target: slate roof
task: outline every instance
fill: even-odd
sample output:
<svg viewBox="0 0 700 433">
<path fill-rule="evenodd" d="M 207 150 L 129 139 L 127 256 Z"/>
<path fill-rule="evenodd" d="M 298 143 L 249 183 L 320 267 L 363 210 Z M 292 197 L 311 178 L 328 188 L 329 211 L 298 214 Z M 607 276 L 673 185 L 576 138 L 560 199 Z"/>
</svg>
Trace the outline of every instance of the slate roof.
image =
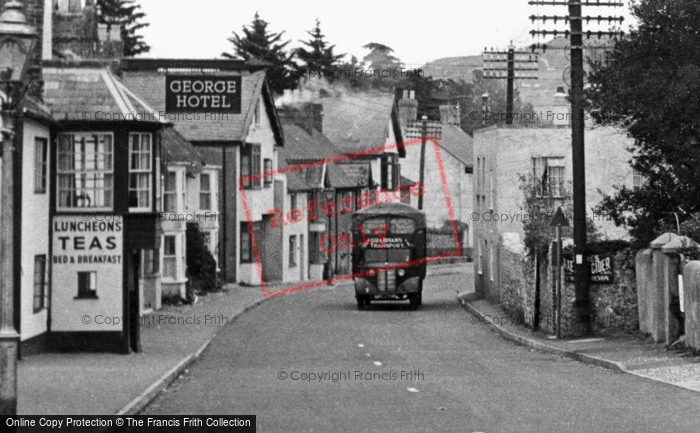
<svg viewBox="0 0 700 433">
<path fill-rule="evenodd" d="M 184 163 L 188 164 L 186 170 L 188 175 L 195 175 L 201 173 L 203 165 L 203 157 L 185 138 L 172 127 L 168 127 L 163 130 L 162 135 L 162 143 L 163 145 L 165 164 L 176 163 Z"/>
<path fill-rule="evenodd" d="M 300 164 L 318 161 L 343 155 L 325 135 L 316 130 L 308 131 L 289 121 L 282 121 L 282 126 L 285 138 L 285 147 L 279 149 L 279 167 L 290 167 Z M 297 190 L 319 188 L 322 184 L 322 179 L 318 176 L 322 173 L 315 168 L 310 167 L 287 173 L 288 185 L 289 190 Z M 332 163 L 326 165 L 329 182 L 333 188 L 354 188 L 357 184 L 350 179 L 338 165 Z"/>
<path fill-rule="evenodd" d="M 323 132 L 342 152 L 349 153 L 382 147 L 386 144 L 387 130 L 390 126 L 390 121 L 396 121 L 394 126 L 398 142 L 402 142 L 401 132 L 394 111 L 395 103 L 393 94 L 346 94 L 339 97 L 327 98 L 319 98 L 315 102 L 323 104 Z"/>
<path fill-rule="evenodd" d="M 120 120 L 152 122 L 166 124 L 167 122 L 154 115 L 154 109 L 136 94 L 122 83 L 107 67 L 69 67 L 63 68 L 47 67 L 43 69 L 44 91 L 44 100 L 51 110 L 56 121 L 89 121 L 108 120 Z"/>
<path fill-rule="evenodd" d="M 244 142 L 254 117 L 255 105 L 264 88 L 265 71 L 250 72 L 244 69 L 240 71 L 208 72 L 207 75 L 218 76 L 241 76 L 241 114 L 235 114 L 227 113 L 220 118 L 205 119 L 202 112 L 198 116 L 169 113 L 166 117 L 187 140 L 194 141 L 237 141 Z M 140 95 L 159 112 L 165 112 L 166 90 L 166 75 L 153 70 L 123 71 L 124 80 L 132 89 Z M 271 116 L 274 128 L 277 119 Z"/>
<path fill-rule="evenodd" d="M 442 124 L 438 122 L 430 122 L 428 134 L 436 136 L 440 147 L 462 163 L 469 167 L 473 167 L 473 138 L 457 126 L 450 124 Z M 404 136 L 409 140 L 421 138 L 421 131 L 416 122 L 405 129 Z"/>
<path fill-rule="evenodd" d="M 334 157 L 342 154 L 325 135 L 315 130 L 307 131 L 291 122 L 283 120 L 282 124 L 285 140 L 285 147 L 279 150 L 281 158 L 288 163 L 294 162 L 298 163 L 316 161 Z"/>
<path fill-rule="evenodd" d="M 473 137 L 468 134 L 458 127 L 450 124 L 443 124 L 442 138 L 438 141 L 441 147 L 467 166 L 473 167 Z"/>
</svg>

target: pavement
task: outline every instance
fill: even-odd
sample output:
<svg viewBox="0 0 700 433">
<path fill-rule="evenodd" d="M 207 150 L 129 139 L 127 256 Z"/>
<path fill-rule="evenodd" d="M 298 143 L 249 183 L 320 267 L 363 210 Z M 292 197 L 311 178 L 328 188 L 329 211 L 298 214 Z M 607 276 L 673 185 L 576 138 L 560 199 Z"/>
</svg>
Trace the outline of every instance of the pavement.
<svg viewBox="0 0 700 433">
<path fill-rule="evenodd" d="M 470 323 L 483 323 L 508 340 L 541 352 L 553 354 L 572 359 L 588 364 L 638 376 L 700 393 L 700 357 L 693 357 L 674 350 L 667 350 L 663 344 L 656 344 L 640 333 L 607 337 L 595 336 L 583 339 L 563 339 L 559 340 L 540 332 L 534 332 L 509 314 L 498 304 L 489 301 L 472 292 L 458 294 L 457 299 L 470 314 Z"/>
<path fill-rule="evenodd" d="M 142 317 L 141 338 L 142 352 L 127 355 L 110 353 L 43 353 L 24 357 L 18 364 L 18 415 L 132 415 L 137 414 L 170 383 L 186 370 L 191 363 L 202 353 L 221 329 L 240 315 L 264 301 L 259 287 L 245 287 L 229 284 L 222 291 L 199 297 L 194 305 L 168 306 Z"/>
<path fill-rule="evenodd" d="M 128 355 L 108 353 L 43 353 L 24 357 L 18 364 L 18 415 L 132 415 L 140 413 L 160 392 L 181 375 L 187 373 L 189 365 L 198 358 L 222 329 L 241 315 L 264 301 L 260 288 L 227 285 L 223 291 L 200 297 L 196 305 L 168 306 L 144 316 L 141 331 L 142 352 Z M 492 328 L 504 337 L 530 348 L 571 358 L 587 363 L 625 372 L 700 392 L 700 359 L 685 357 L 676 352 L 667 351 L 660 345 L 651 344 L 634 337 L 611 339 L 575 340 L 553 341 L 520 325 L 504 326 L 490 324 Z M 472 293 L 458 295 L 459 302 L 476 318 L 486 323 L 485 316 L 502 317 L 507 315 L 499 306 L 478 298 Z M 461 273 L 460 264 L 429 265 L 428 275 L 447 275 Z"/>
</svg>

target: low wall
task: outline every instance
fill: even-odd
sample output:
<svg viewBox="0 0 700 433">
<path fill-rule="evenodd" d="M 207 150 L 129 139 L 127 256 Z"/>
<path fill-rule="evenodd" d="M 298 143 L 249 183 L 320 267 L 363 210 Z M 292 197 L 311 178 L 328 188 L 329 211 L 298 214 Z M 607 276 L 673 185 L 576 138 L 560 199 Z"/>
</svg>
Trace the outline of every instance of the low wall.
<svg viewBox="0 0 700 433">
<path fill-rule="evenodd" d="M 552 265 L 550 251 L 542 252 L 539 258 L 523 253 L 518 254 L 502 247 L 500 261 L 500 300 L 505 310 L 521 323 L 531 328 L 537 321 L 537 327 L 544 332 L 552 335 L 556 334 L 556 268 Z M 591 314 L 591 327 L 594 333 L 601 335 L 638 330 L 639 324 L 639 315 L 637 299 L 637 285 L 635 253 L 627 246 L 610 252 L 612 283 L 589 283 Z M 562 281 L 562 337 L 576 337 L 580 327 L 576 326 L 574 313 L 575 285 L 565 279 L 565 265 L 561 269 Z M 590 254 L 600 254 L 592 247 Z"/>
<path fill-rule="evenodd" d="M 637 284 L 635 260 L 635 255 L 629 247 L 618 251 L 611 251 L 612 277 L 612 283 L 589 283 L 589 299 L 591 310 L 591 327 L 593 332 L 598 335 L 605 335 L 615 333 L 636 331 L 639 327 L 639 315 L 637 299 Z M 575 325 L 574 303 L 575 299 L 575 284 L 565 280 L 562 285 L 562 336 L 575 337 L 579 329 Z"/>
</svg>

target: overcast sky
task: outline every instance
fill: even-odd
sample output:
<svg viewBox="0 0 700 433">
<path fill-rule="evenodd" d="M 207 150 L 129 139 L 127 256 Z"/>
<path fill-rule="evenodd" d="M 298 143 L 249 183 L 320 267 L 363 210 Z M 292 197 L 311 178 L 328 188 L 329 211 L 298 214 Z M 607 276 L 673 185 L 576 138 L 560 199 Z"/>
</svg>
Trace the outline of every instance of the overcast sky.
<svg viewBox="0 0 700 433">
<path fill-rule="evenodd" d="M 146 57 L 195 58 L 216 58 L 224 51 L 233 53 L 232 44 L 226 40 L 236 31 L 241 34 L 242 26 L 250 24 L 256 11 L 269 23 L 268 29 L 273 32 L 286 31 L 284 38 L 292 40 L 290 46 L 300 46 L 299 39 L 308 39 L 307 31 L 313 28 L 317 17 L 321 22 L 321 28 L 328 41 L 337 46 L 337 52 L 354 54 L 360 59 L 368 52 L 360 47 L 370 42 L 375 42 L 390 46 L 407 67 L 417 67 L 439 58 L 480 54 L 484 47 L 505 48 L 512 39 L 519 47 L 537 42 L 527 33 L 538 25 L 527 19 L 532 14 L 564 15 L 568 12 L 566 6 L 551 8 L 528 6 L 528 0 L 432 0 L 420 3 L 368 0 L 257 0 L 253 1 L 217 0 L 138 0 L 147 15 L 146 21 L 152 25 L 141 32 L 152 48 Z M 622 14 L 626 18 L 623 30 L 632 22 L 627 7 L 619 8 L 584 8 L 584 14 L 595 15 Z M 564 29 L 568 27 L 561 21 L 555 26 L 550 20 L 546 26 L 540 25 L 541 29 Z"/>
</svg>

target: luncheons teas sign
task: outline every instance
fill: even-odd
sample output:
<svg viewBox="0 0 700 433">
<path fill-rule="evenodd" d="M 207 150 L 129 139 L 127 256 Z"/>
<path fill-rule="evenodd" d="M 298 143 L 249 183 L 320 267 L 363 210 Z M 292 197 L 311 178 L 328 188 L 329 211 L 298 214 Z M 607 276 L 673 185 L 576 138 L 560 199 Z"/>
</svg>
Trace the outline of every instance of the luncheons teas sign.
<svg viewBox="0 0 700 433">
<path fill-rule="evenodd" d="M 241 114 L 241 76 L 203 76 L 181 75 L 168 75 L 166 79 L 166 112 L 173 113 L 183 112 L 190 113 L 203 112 Z"/>
</svg>

